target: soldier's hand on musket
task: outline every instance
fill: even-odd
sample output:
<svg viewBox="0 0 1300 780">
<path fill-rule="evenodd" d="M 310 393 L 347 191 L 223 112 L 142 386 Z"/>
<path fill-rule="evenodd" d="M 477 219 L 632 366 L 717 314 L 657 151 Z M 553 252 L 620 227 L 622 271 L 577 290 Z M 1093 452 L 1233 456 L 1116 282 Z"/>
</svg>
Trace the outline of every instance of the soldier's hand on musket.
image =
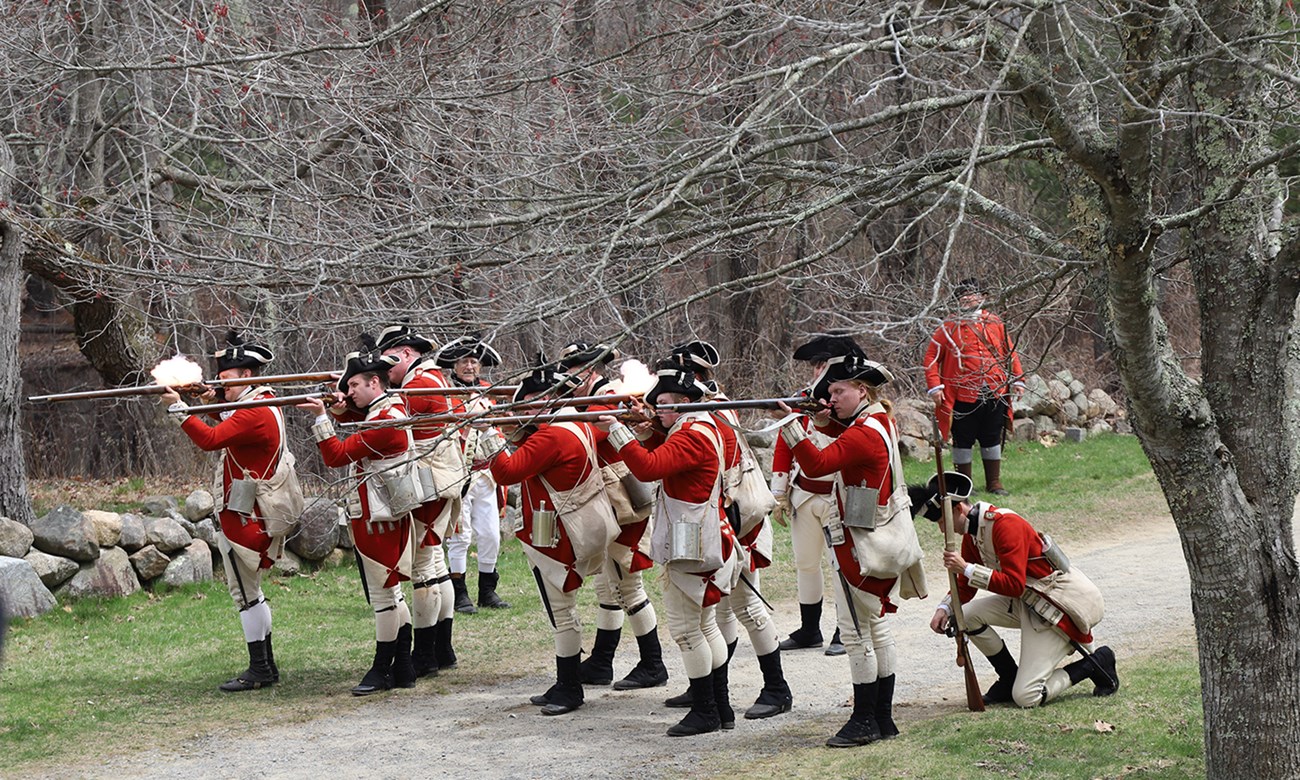
<svg viewBox="0 0 1300 780">
<path fill-rule="evenodd" d="M 944 561 L 944 567 L 948 570 L 956 574 L 964 574 L 968 563 L 963 559 L 959 553 L 955 551 L 945 551 L 943 555 Z"/>
<path fill-rule="evenodd" d="M 325 404 L 321 399 L 315 398 L 311 398 L 295 404 L 295 407 L 305 409 L 311 411 L 315 416 L 319 416 L 325 413 Z"/>
<path fill-rule="evenodd" d="M 181 402 L 181 398 L 177 388 L 170 387 L 159 395 L 160 403 L 165 407 L 169 407 L 174 404 Z"/>
<path fill-rule="evenodd" d="M 947 611 L 942 608 L 938 608 L 935 612 L 930 622 L 930 627 L 933 632 L 940 634 L 946 633 L 950 617 Z"/>
</svg>

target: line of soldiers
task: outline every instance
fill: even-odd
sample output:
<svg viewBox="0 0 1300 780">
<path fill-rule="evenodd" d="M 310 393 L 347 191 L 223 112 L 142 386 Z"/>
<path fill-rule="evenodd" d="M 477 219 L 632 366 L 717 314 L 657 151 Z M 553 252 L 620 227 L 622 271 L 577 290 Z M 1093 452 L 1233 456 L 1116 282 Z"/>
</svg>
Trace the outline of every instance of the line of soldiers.
<svg viewBox="0 0 1300 780">
<path fill-rule="evenodd" d="M 631 690 L 667 685 L 655 608 L 645 591 L 641 573 L 659 563 L 668 632 L 682 654 L 688 690 L 664 703 L 689 710 L 667 735 L 690 736 L 736 726 L 729 693 L 729 666 L 743 625 L 755 650 L 764 686 L 744 718 L 768 718 L 790 711 L 794 698 L 782 671 L 781 651 L 821 646 L 822 560 L 831 569 L 838 627 L 853 683 L 853 713 L 827 745 L 845 748 L 894 737 L 893 703 L 898 655 L 888 620 L 901 600 L 927 596 L 913 514 L 940 520 L 937 480 L 924 487 L 904 484 L 895 423 L 879 390 L 894 377 L 847 336 L 821 336 L 799 347 L 794 357 L 810 364 L 812 381 L 805 394 L 823 403 L 814 415 L 783 410 L 772 483 L 768 485 L 732 410 L 674 410 L 671 405 L 726 400 L 713 374 L 722 360 L 713 345 L 697 340 L 675 347 L 656 366 L 653 387 L 627 409 L 598 401 L 565 410 L 611 412 L 594 420 L 537 421 L 495 429 L 438 422 L 400 423 L 409 415 L 456 411 L 464 407 L 450 397 L 389 392 L 471 381 L 486 389 L 476 370 L 449 381 L 445 371 L 467 357 L 482 365 L 496 365 L 500 357 L 475 336 L 458 339 L 438 349 L 408 325 L 397 323 L 347 357 L 334 399 L 304 401 L 323 461 L 331 467 L 351 466 L 355 490 L 348 501 L 349 528 L 367 600 L 375 612 L 376 646 L 372 665 L 352 691 L 358 695 L 415 684 L 416 679 L 456 665 L 451 623 L 464 588 L 445 559 L 457 526 L 471 526 L 480 546 L 479 606 L 500 606 L 495 568 L 497 518 L 483 531 L 461 514 L 466 495 L 480 474 L 521 490 L 515 536 L 521 541 L 554 633 L 556 684 L 532 699 L 543 715 L 569 714 L 584 704 L 584 684 Z M 965 630 L 1000 675 L 985 699 L 1035 707 L 1086 678 L 1101 696 L 1119 687 L 1110 649 L 1092 650 L 1091 628 L 1101 617 L 1100 593 L 1015 512 L 970 501 L 971 480 L 954 472 L 946 480 L 964 546 L 943 560 L 958 576 L 957 597 L 967 606 Z M 271 644 L 271 615 L 259 581 L 283 545 L 284 524 L 265 508 L 283 505 L 281 471 L 291 465 L 280 410 L 263 406 L 224 413 L 216 425 L 189 413 L 178 394 L 163 397 L 185 432 L 204 450 L 220 450 L 222 558 L 248 646 L 249 667 L 220 688 L 234 692 L 272 685 L 280 679 Z M 613 394 L 605 372 L 618 353 L 611 346 L 574 341 L 523 378 L 513 400 L 581 398 Z M 760 572 L 773 561 L 771 519 L 790 525 L 798 575 L 801 626 L 781 642 L 761 590 Z M 272 359 L 270 350 L 232 335 L 215 357 L 220 378 L 256 376 Z M 599 601 L 593 649 L 584 662 L 576 593 L 589 578 Z M 640 660 L 626 676 L 614 683 L 613 663 L 625 621 L 635 636 Z M 993 629 L 995 625 L 1023 630 L 1019 665 Z M 264 398 L 274 391 L 253 385 L 223 389 L 227 400 Z M 339 437 L 336 421 L 391 421 Z M 930 623 L 935 632 L 947 630 L 950 593 Z M 1074 651 L 1084 660 L 1057 668 Z M 251 481 L 253 501 L 239 498 Z M 411 607 L 402 591 L 412 582 Z"/>
</svg>

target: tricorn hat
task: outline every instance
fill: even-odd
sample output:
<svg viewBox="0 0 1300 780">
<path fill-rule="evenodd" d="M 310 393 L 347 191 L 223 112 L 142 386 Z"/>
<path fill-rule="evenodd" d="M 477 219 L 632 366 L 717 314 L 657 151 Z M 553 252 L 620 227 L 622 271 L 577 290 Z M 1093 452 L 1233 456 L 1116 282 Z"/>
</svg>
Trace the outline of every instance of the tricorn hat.
<svg viewBox="0 0 1300 780">
<path fill-rule="evenodd" d="M 953 292 L 954 298 L 959 299 L 964 296 L 974 294 L 983 294 L 984 290 L 983 286 L 979 279 L 975 277 L 966 277 L 958 282 L 954 288 Z"/>
<path fill-rule="evenodd" d="M 849 380 L 860 380 L 874 387 L 879 387 L 893 380 L 893 374 L 884 366 L 863 356 L 851 355 L 843 355 L 829 358 L 824 369 L 812 384 L 812 394 L 814 398 L 826 400 L 830 398 L 830 385 L 835 382 Z"/>
<path fill-rule="evenodd" d="M 435 355 L 435 361 L 438 366 L 445 368 L 453 368 L 457 360 L 468 357 L 475 357 L 485 368 L 500 365 L 501 357 L 499 353 L 476 334 L 454 339 L 441 347 Z"/>
<path fill-rule="evenodd" d="M 538 359 L 539 366 L 522 379 L 513 397 L 516 402 L 525 400 L 527 396 L 545 393 L 559 396 L 573 389 L 576 379 L 570 375 L 562 372 L 557 364 L 547 364 L 543 362 L 543 356 L 539 354 Z"/>
<path fill-rule="evenodd" d="M 932 521 L 938 521 L 942 516 L 942 507 L 938 485 L 938 478 L 936 474 L 926 485 L 908 485 L 908 493 L 911 504 L 911 511 L 913 516 L 920 514 Z M 965 475 L 958 472 L 944 471 L 945 486 L 949 497 L 954 503 L 969 499 L 974 489 L 973 481 Z"/>
<path fill-rule="evenodd" d="M 693 401 L 699 401 L 714 392 L 713 388 L 698 378 L 694 371 L 677 360 L 669 359 L 658 364 L 656 368 L 656 382 L 644 396 L 645 403 L 654 405 L 658 396 L 664 393 L 673 393 L 682 395 Z"/>
<path fill-rule="evenodd" d="M 347 393 L 349 379 L 357 375 L 367 373 L 375 373 L 381 375 L 386 375 L 389 369 L 400 361 L 397 357 L 392 355 L 384 356 L 372 336 L 364 334 L 360 337 L 361 349 L 348 354 L 345 361 L 345 367 L 337 385 L 339 392 Z"/>
<path fill-rule="evenodd" d="M 384 327 L 381 331 L 377 340 L 377 348 L 381 351 L 406 346 L 410 347 L 423 354 L 434 350 L 434 345 L 431 340 L 415 332 L 409 323 L 397 323 Z"/>
<path fill-rule="evenodd" d="M 716 347 L 702 340 L 693 340 L 673 347 L 670 352 L 672 358 L 684 363 L 709 370 L 716 368 L 721 362 L 720 354 Z"/>
<path fill-rule="evenodd" d="M 610 345 L 602 343 L 593 343 L 585 341 L 574 341 L 561 349 L 557 365 L 565 369 L 585 368 L 597 365 L 607 365 L 614 360 L 620 357 L 619 351 Z"/>
<path fill-rule="evenodd" d="M 853 355 L 865 358 L 866 354 L 851 336 L 845 335 L 819 334 L 795 349 L 792 356 L 794 360 L 810 362 L 822 362 L 838 356 Z"/>
<path fill-rule="evenodd" d="M 236 368 L 258 369 L 268 364 L 275 358 L 269 347 L 252 342 L 245 341 L 235 330 L 229 330 L 225 337 L 226 347 L 213 353 L 213 357 L 216 361 L 218 372 Z"/>
</svg>

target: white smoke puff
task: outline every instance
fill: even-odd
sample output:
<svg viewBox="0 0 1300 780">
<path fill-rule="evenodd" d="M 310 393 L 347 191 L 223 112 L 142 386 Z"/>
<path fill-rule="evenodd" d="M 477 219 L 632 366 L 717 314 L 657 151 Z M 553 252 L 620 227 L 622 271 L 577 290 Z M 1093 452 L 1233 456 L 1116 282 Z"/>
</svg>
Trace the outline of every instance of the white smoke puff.
<svg viewBox="0 0 1300 780">
<path fill-rule="evenodd" d="M 172 387 L 183 387 L 203 383 L 203 371 L 201 366 L 182 355 L 162 360 L 150 373 L 158 385 Z"/>
<path fill-rule="evenodd" d="M 634 359 L 628 359 L 621 364 L 619 369 L 621 377 L 609 383 L 616 394 L 624 394 L 643 395 L 654 386 L 656 378 L 644 363 Z"/>
</svg>

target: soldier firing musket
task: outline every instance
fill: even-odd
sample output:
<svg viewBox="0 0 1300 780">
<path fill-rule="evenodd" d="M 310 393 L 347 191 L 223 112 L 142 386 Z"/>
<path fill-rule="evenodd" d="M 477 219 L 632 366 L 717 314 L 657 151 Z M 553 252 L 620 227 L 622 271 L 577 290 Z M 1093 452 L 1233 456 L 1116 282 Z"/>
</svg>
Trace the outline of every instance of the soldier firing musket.
<svg viewBox="0 0 1300 780">
<path fill-rule="evenodd" d="M 304 384 L 337 380 L 338 373 L 326 372 L 207 379 L 203 379 L 201 369 L 195 364 L 181 357 L 164 360 L 154 372 L 167 365 L 168 376 L 155 384 L 32 396 L 28 398 L 28 402 L 53 402 L 109 399 L 145 395 L 158 395 L 173 391 L 192 396 L 202 396 L 214 390 L 229 387 L 246 387 L 250 385 L 293 384 Z M 171 369 L 186 364 L 195 370 L 188 370 L 183 367 L 175 373 Z"/>
</svg>

